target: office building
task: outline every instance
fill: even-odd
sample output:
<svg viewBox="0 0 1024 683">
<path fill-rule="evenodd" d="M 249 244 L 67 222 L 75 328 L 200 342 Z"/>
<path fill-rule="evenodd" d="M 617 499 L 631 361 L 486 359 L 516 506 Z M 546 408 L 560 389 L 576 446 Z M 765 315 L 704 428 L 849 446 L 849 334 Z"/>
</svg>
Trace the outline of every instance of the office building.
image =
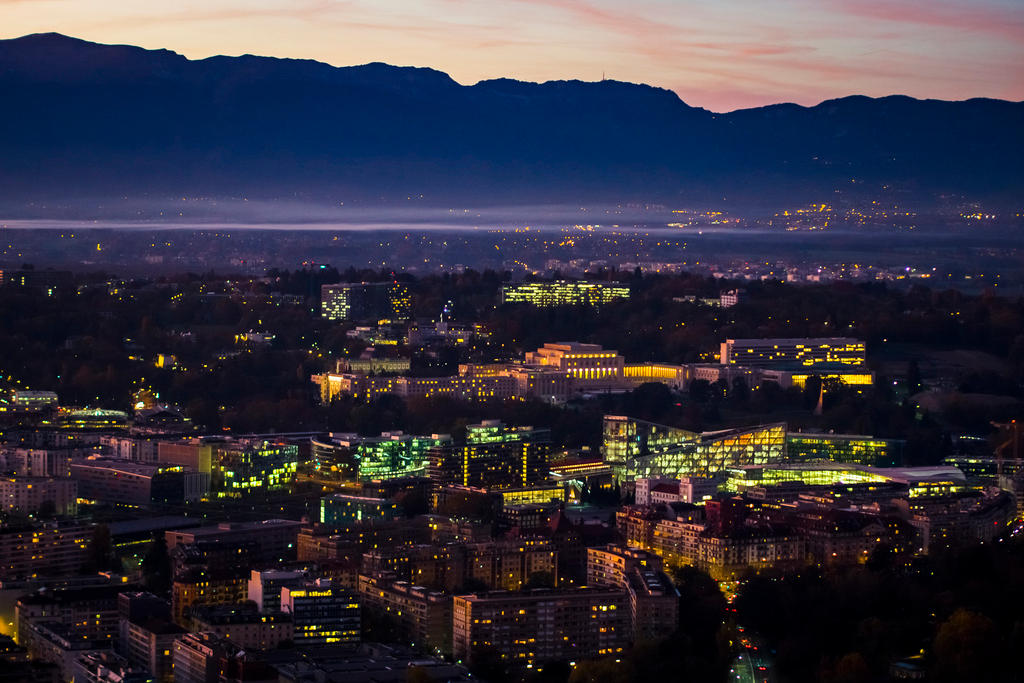
<svg viewBox="0 0 1024 683">
<path fill-rule="evenodd" d="M 396 282 L 383 283 L 347 283 L 331 285 L 322 285 L 321 290 L 321 315 L 328 320 L 351 321 L 405 320 L 411 317 L 411 302 L 407 284 Z"/>
<path fill-rule="evenodd" d="M 349 495 L 339 493 L 320 499 L 319 523 L 334 526 L 344 526 L 365 520 L 372 520 L 389 521 L 398 518 L 401 512 L 397 503 L 388 499 Z"/>
<path fill-rule="evenodd" d="M 126 592 L 119 595 L 119 638 L 117 646 L 118 652 L 134 665 L 144 668 L 159 683 L 171 683 L 173 679 L 173 658 L 174 640 L 186 633 L 184 629 L 170 621 L 170 604 L 152 594 L 137 592 Z"/>
<path fill-rule="evenodd" d="M 866 346 L 864 342 L 853 338 L 798 338 L 728 339 L 721 343 L 720 356 L 720 364 L 750 367 L 777 368 L 795 367 L 812 368 L 819 366 L 847 366 L 860 367 L 866 363 Z"/>
<path fill-rule="evenodd" d="M 426 476 L 427 453 L 431 448 L 448 445 L 452 441 L 449 435 L 435 434 L 422 436 L 408 435 L 401 432 L 386 432 L 377 437 L 363 437 L 353 434 L 331 434 L 329 439 L 311 439 L 311 445 L 314 469 L 323 476 L 335 477 L 344 481 L 367 481 Z"/>
<path fill-rule="evenodd" d="M 149 464 L 106 458 L 91 457 L 83 460 L 75 460 L 70 466 L 70 478 L 77 484 L 79 497 L 89 500 L 102 501 L 128 505 L 147 506 L 153 503 L 181 503 L 199 500 L 208 494 L 210 482 L 209 474 L 185 469 L 181 466 Z"/>
<path fill-rule="evenodd" d="M 586 306 L 591 307 L 609 303 L 618 299 L 628 299 L 630 295 L 629 287 L 618 283 L 611 283 L 559 280 L 551 282 L 534 282 L 503 286 L 501 292 L 501 303 L 525 303 L 540 307 L 565 306 Z"/>
<path fill-rule="evenodd" d="M 333 586 L 330 580 L 318 580 L 299 587 L 282 587 L 281 592 L 281 609 L 292 616 L 294 627 L 294 641 L 299 646 L 322 644 L 353 645 L 360 641 L 360 611 L 358 599 L 353 591 Z"/>
<path fill-rule="evenodd" d="M 805 461 L 822 460 L 844 463 L 852 463 L 880 467 L 893 467 L 902 464 L 904 440 L 879 439 L 870 436 L 858 435 L 800 432 L 789 432 L 786 437 L 787 459 L 795 461 Z"/>
<path fill-rule="evenodd" d="M 577 389 L 582 391 L 597 390 L 620 389 L 623 385 L 624 358 L 616 351 L 603 349 L 600 345 L 575 342 L 562 342 L 558 343 L 548 343 L 535 351 L 526 353 L 525 365 L 559 371 L 571 377 Z"/>
<path fill-rule="evenodd" d="M 479 424 L 468 426 L 464 443 L 434 448 L 429 453 L 428 477 L 437 485 L 453 484 L 483 488 L 508 488 L 523 487 L 546 479 L 548 458 L 551 451 L 550 435 L 548 431 L 525 426 L 508 426 L 497 420 L 488 420 Z"/>
<path fill-rule="evenodd" d="M 218 445 L 213 453 L 212 480 L 211 488 L 219 498 L 242 498 L 249 494 L 262 494 L 267 492 L 286 489 L 294 480 L 298 461 L 298 446 L 291 444 L 255 439 L 244 439 Z"/>
</svg>

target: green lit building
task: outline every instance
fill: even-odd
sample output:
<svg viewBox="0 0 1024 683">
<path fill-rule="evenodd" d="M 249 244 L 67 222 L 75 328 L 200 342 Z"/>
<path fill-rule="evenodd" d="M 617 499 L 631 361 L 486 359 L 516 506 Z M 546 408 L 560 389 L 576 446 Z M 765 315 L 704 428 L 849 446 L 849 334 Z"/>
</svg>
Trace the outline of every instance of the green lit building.
<svg viewBox="0 0 1024 683">
<path fill-rule="evenodd" d="M 802 462 L 818 460 L 883 467 L 893 467 L 902 464 L 905 441 L 881 439 L 860 435 L 790 432 L 786 437 L 787 460 Z"/>
<path fill-rule="evenodd" d="M 502 286 L 501 303 L 526 303 L 540 307 L 563 306 L 597 306 L 619 299 L 627 299 L 630 295 L 629 287 L 618 283 L 609 283 L 559 280 L 551 282 L 534 282 Z"/>
<path fill-rule="evenodd" d="M 347 526 L 353 523 L 374 520 L 387 521 L 395 519 L 400 516 L 399 506 L 393 501 L 389 499 L 341 494 L 336 494 L 320 499 L 320 509 L 319 522 L 331 526 Z"/>
<path fill-rule="evenodd" d="M 217 448 L 213 457 L 212 487 L 218 498 L 240 498 L 252 493 L 285 489 L 294 480 L 298 461 L 298 446 L 277 442 L 254 440 L 240 440 L 227 443 Z"/>
<path fill-rule="evenodd" d="M 933 498 L 980 490 L 980 486 L 969 484 L 961 470 L 949 466 L 898 468 L 879 468 L 849 463 L 812 462 L 808 463 L 779 463 L 764 465 L 730 468 L 723 489 L 732 492 L 742 492 L 753 487 L 769 487 L 787 483 L 800 482 L 809 486 L 833 486 L 841 484 L 897 483 L 907 486 L 909 498 Z"/>
<path fill-rule="evenodd" d="M 398 282 L 386 282 L 382 283 L 346 283 L 331 285 L 322 285 L 321 290 L 321 315 L 330 320 L 354 321 L 405 320 L 410 319 L 411 311 L 410 294 L 406 284 Z"/>
<path fill-rule="evenodd" d="M 437 434 L 421 436 L 407 435 L 401 432 L 386 432 L 377 437 L 362 437 L 352 434 L 331 435 L 330 439 L 312 439 L 313 468 L 321 475 L 347 481 L 367 481 L 426 476 L 429 451 L 433 448 L 446 446 L 451 443 L 451 436 Z"/>
<path fill-rule="evenodd" d="M 442 485 L 451 484 L 483 488 L 509 488 L 524 487 L 547 478 L 549 456 L 552 450 L 549 431 L 525 426 L 508 426 L 497 420 L 490 420 L 468 426 L 464 443 L 443 445 L 431 449 L 429 453 L 428 475 L 435 484 Z"/>
<path fill-rule="evenodd" d="M 638 478 L 678 478 L 690 476 L 709 477 L 739 466 L 764 464 L 783 460 L 785 456 L 786 434 L 785 422 L 711 432 L 697 433 L 619 416 L 605 416 L 603 453 L 606 464 L 611 467 L 614 478 L 620 484 L 631 485 Z"/>
</svg>

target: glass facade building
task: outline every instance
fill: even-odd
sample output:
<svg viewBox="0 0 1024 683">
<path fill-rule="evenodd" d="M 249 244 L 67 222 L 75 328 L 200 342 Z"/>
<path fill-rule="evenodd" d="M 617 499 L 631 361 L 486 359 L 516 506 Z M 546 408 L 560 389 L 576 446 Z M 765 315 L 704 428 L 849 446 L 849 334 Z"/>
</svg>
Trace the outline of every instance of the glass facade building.
<svg viewBox="0 0 1024 683">
<path fill-rule="evenodd" d="M 298 459 L 298 449 L 296 445 L 266 441 L 240 441 L 228 444 L 216 450 L 216 464 L 213 469 L 212 483 L 218 497 L 239 498 L 253 492 L 279 490 L 285 488 L 294 480 Z"/>
<path fill-rule="evenodd" d="M 638 478 L 679 478 L 691 476 L 709 477 L 739 466 L 764 464 L 779 461 L 785 457 L 786 423 L 779 423 L 699 434 L 662 425 L 616 416 L 607 416 L 605 420 L 604 445 L 604 457 L 618 483 L 630 484 Z"/>
<path fill-rule="evenodd" d="M 800 462 L 819 460 L 884 467 L 892 467 L 902 464 L 904 441 L 873 438 L 869 436 L 859 435 L 815 433 L 796 433 L 792 432 L 787 435 L 787 459 Z"/>
</svg>

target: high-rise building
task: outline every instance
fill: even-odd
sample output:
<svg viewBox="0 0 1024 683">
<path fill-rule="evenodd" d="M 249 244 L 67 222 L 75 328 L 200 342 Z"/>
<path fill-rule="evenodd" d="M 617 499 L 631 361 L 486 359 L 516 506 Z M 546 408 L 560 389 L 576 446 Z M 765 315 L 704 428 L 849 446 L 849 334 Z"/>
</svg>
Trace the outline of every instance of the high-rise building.
<svg viewBox="0 0 1024 683">
<path fill-rule="evenodd" d="M 381 320 L 409 320 L 411 309 L 408 287 L 403 283 L 395 282 L 383 283 L 346 283 L 331 285 L 322 285 L 321 290 L 321 308 L 322 316 L 330 320 L 356 321 Z"/>
<path fill-rule="evenodd" d="M 611 302 L 617 299 L 627 299 L 630 295 L 629 287 L 619 283 L 611 283 L 560 280 L 551 282 L 534 282 L 503 286 L 501 293 L 501 303 L 526 303 L 540 307 L 563 306 L 597 306 Z"/>
<path fill-rule="evenodd" d="M 438 485 L 450 484 L 486 488 L 511 488 L 523 486 L 546 479 L 548 458 L 551 451 L 550 435 L 548 431 L 525 426 L 514 427 L 505 425 L 499 420 L 488 420 L 479 424 L 468 426 L 464 443 L 432 448 L 429 454 L 428 476 Z"/>
</svg>

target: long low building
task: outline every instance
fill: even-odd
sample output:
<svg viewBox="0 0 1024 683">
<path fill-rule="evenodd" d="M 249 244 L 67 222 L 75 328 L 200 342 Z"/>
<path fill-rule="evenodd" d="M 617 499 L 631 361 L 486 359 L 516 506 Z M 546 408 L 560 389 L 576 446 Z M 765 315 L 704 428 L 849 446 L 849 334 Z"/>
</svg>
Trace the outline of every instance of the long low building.
<svg viewBox="0 0 1024 683">
<path fill-rule="evenodd" d="M 148 505 L 154 502 L 178 502 L 199 500 L 209 492 L 210 476 L 206 473 L 189 470 L 180 466 L 137 463 L 120 460 L 101 458 L 90 458 L 73 462 L 71 466 L 71 479 L 77 482 L 79 497 L 91 500 L 99 500 L 132 505 Z"/>
</svg>

